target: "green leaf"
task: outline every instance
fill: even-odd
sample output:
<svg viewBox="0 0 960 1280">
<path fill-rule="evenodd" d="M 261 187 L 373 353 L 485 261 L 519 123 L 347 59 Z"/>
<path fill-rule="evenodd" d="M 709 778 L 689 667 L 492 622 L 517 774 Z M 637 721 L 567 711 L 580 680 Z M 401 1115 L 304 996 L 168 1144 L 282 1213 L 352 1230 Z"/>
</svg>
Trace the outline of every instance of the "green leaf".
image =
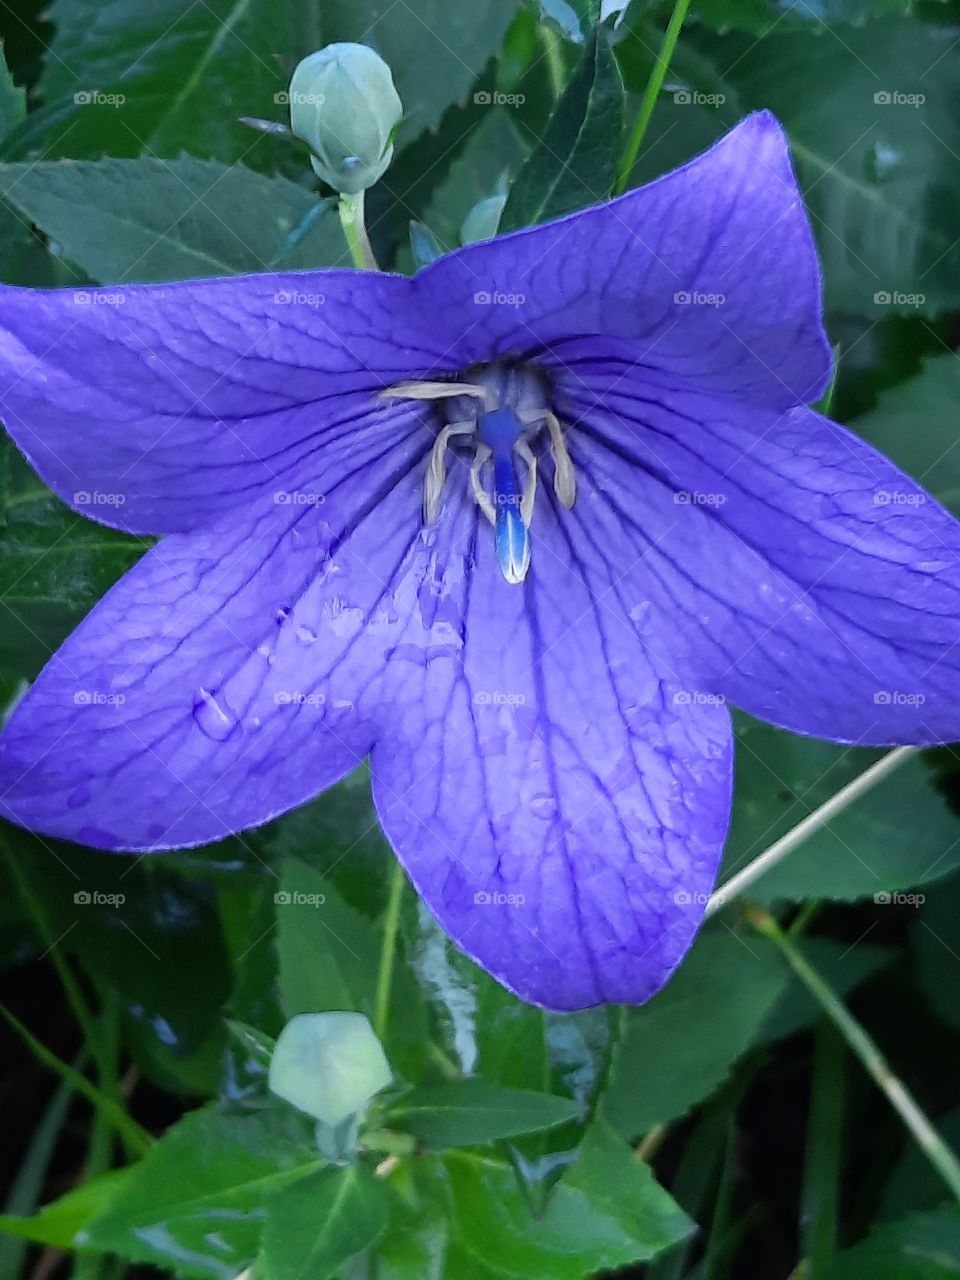
<svg viewBox="0 0 960 1280">
<path fill-rule="evenodd" d="M 523 1276 L 548 1276 L 553 1280 L 581 1280 L 585 1274 L 649 1259 L 687 1236 L 693 1226 L 664 1190 L 653 1179 L 649 1169 L 611 1129 L 597 1121 L 584 1139 L 577 1161 L 553 1191 L 544 1214 L 533 1218 L 525 1198 L 519 1193 L 515 1175 L 507 1166 L 463 1153 L 447 1156 L 460 1242 L 469 1254 L 496 1271 Z"/>
<path fill-rule="evenodd" d="M 124 1169 L 110 1172 L 82 1183 L 77 1187 L 44 1207 L 32 1217 L 0 1216 L 0 1232 L 39 1244 L 65 1250 L 84 1246 L 77 1238 L 93 1218 L 103 1213 L 129 1179 L 132 1171 Z"/>
<path fill-rule="evenodd" d="M 828 1280 L 953 1280 L 960 1275 L 960 1210 L 954 1206 L 929 1213 L 915 1215 L 879 1227 L 862 1243 L 837 1254 L 828 1273 Z"/>
<path fill-rule="evenodd" d="M 11 164 L 0 167 L 0 194 L 56 241 L 62 254 L 99 282 L 157 281 L 282 269 L 287 270 L 349 264 L 337 214 L 323 207 L 309 191 L 282 178 L 262 176 L 245 167 L 183 156 L 175 160 L 107 158 L 89 162 L 40 162 L 28 165 Z"/>
<path fill-rule="evenodd" d="M 874 946 L 861 942 L 853 946 L 821 937 L 812 937 L 799 944 L 803 955 L 839 997 L 843 1000 L 862 983 L 867 981 L 892 961 L 897 953 L 893 948 Z M 803 985 L 794 980 L 765 1020 L 758 1038 L 758 1044 L 771 1043 L 811 1027 L 823 1017 L 823 1009 Z"/>
<path fill-rule="evenodd" d="M 763 904 L 823 897 L 847 901 L 873 897 L 880 906 L 888 905 L 894 896 L 943 877 L 960 866 L 960 820 L 934 785 L 934 776 L 924 757 L 909 754 L 896 769 L 813 832 L 800 845 L 750 886 L 749 898 Z M 915 814 L 922 810 L 925 820 L 918 824 Z"/>
<path fill-rule="evenodd" d="M 379 942 L 374 925 L 340 897 L 332 881 L 304 863 L 290 860 L 283 865 L 280 891 L 276 895 L 281 996 L 287 1016 L 336 1010 L 372 1013 L 379 962 Z"/>
<path fill-rule="evenodd" d="M 645 1006 L 624 1011 L 623 1034 L 613 1060 L 608 1086 L 600 1101 L 600 1114 L 621 1133 L 632 1139 L 658 1124 L 677 1118 L 715 1090 L 729 1073 L 735 1061 L 756 1041 L 765 1020 L 788 986 L 789 974 L 773 947 L 754 936 L 741 938 L 723 927 L 705 929 L 669 984 Z"/>
<path fill-rule="evenodd" d="M 760 36 L 774 28 L 781 33 L 792 29 L 817 28 L 822 24 L 859 24 L 878 17 L 906 15 L 913 9 L 913 0 L 804 0 L 786 5 L 774 0 L 695 0 L 690 14 L 718 30 L 737 30 Z"/>
<path fill-rule="evenodd" d="M 78 516 L 42 485 L 8 439 L 0 436 L 0 465 L 9 469 L 9 483 L 0 518 L 0 669 L 31 678 L 88 610 L 140 556 L 150 543 L 143 539 L 129 537 Z"/>
<path fill-rule="evenodd" d="M 347 1260 L 376 1243 L 387 1227 L 389 1198 L 385 1184 L 360 1165 L 322 1169 L 284 1189 L 272 1202 L 268 1210 L 263 1239 L 263 1258 L 271 1280 L 325 1280 Z"/>
<path fill-rule="evenodd" d="M 257 1253 L 263 1210 L 269 1199 L 288 1184 L 317 1170 L 322 1163 L 310 1145 L 310 1125 L 288 1108 L 237 1115 L 212 1107 L 187 1115 L 134 1167 L 107 1209 L 90 1223 L 85 1238 L 94 1248 L 109 1250 L 126 1259 L 169 1268 L 181 1276 L 232 1280 Z"/>
<path fill-rule="evenodd" d="M 880 320 L 895 311 L 934 316 L 960 303 L 960 251 L 952 211 L 960 201 L 960 118 L 955 107 L 960 88 L 960 62 L 950 53 L 955 37 L 950 30 L 912 20 L 887 19 L 855 27 L 771 36 L 759 41 L 729 36 L 709 46 L 720 64 L 728 67 L 744 107 L 770 107 L 786 126 L 823 258 L 827 305 Z"/>
<path fill-rule="evenodd" d="M 15 85 L 7 64 L 4 51 L 0 47 L 0 139 L 4 138 L 26 116 L 26 98 L 25 91 Z"/>
<path fill-rule="evenodd" d="M 911 930 L 911 941 L 915 961 L 917 985 L 932 1009 L 943 1021 L 956 1030 L 960 1030 L 960 877 L 954 877 L 945 883 L 933 887 L 924 895 L 925 900 L 920 907 L 918 918 Z"/>
<path fill-rule="evenodd" d="M 951 352 L 928 357 L 917 375 L 880 394 L 877 407 L 850 423 L 853 430 L 907 471 L 956 514 L 960 514 L 960 459 L 955 448 L 957 436 L 956 407 L 960 397 L 960 360 Z"/>
<path fill-rule="evenodd" d="M 38 89 L 45 106 L 32 114 L 17 140 L 20 155 L 30 148 L 88 159 L 107 153 L 127 157 L 145 153 L 170 157 L 182 151 L 227 162 L 270 163 L 276 153 L 268 140 L 257 139 L 237 121 L 241 115 L 266 115 L 281 121 L 287 112 L 274 98 L 286 88 L 292 66 L 310 50 L 307 19 L 298 0 L 208 0 L 191 6 L 180 0 L 106 0 L 56 0 L 49 11 L 55 30 Z"/>
<path fill-rule="evenodd" d="M 480 123 L 469 136 L 465 146 L 435 190 L 426 211 L 424 220 L 446 249 L 452 249 L 460 243 L 460 229 L 469 211 L 481 200 L 506 190 L 508 179 L 519 171 L 527 150 L 505 107 L 493 106 L 486 110 Z"/>
<path fill-rule="evenodd" d="M 551 117 L 542 141 L 530 154 L 511 189 L 500 225 L 501 233 L 553 219 L 605 199 L 610 194 L 616 174 L 623 128 L 624 89 L 606 27 L 597 27 L 584 50 L 581 61 Z"/>
<path fill-rule="evenodd" d="M 371 45 L 390 66 L 404 109 L 406 127 L 401 130 L 409 138 L 425 129 L 435 129 L 447 107 L 464 100 L 475 79 L 490 58 L 499 51 L 509 25 L 518 7 L 518 0 L 473 0 L 469 6 L 444 0 L 406 0 L 400 5 L 377 0 L 325 0 L 322 11 L 323 42 L 356 41 Z"/>
<path fill-rule="evenodd" d="M 478 1080 L 467 1080 L 420 1088 L 403 1096 L 390 1112 L 389 1125 L 410 1133 L 436 1147 L 466 1146 L 489 1143 L 501 1139 L 548 1129 L 576 1118 L 579 1108 L 572 1100 L 530 1090 L 505 1088 Z"/>
</svg>

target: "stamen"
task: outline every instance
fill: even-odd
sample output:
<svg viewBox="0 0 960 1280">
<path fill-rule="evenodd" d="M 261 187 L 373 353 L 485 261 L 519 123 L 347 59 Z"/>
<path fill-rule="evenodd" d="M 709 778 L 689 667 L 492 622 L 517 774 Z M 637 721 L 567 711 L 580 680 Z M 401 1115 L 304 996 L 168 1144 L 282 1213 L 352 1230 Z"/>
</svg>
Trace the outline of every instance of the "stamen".
<svg viewBox="0 0 960 1280">
<path fill-rule="evenodd" d="M 569 509 L 573 507 L 576 497 L 576 472 L 567 450 L 561 425 L 557 417 L 551 412 L 545 412 L 542 417 L 549 431 L 555 467 L 554 476 L 554 490 L 558 499 L 565 508 Z"/>
<path fill-rule="evenodd" d="M 492 452 L 489 447 L 478 441 L 470 475 L 472 488 L 475 500 L 483 513 L 492 525 L 496 525 L 497 516 L 496 509 L 482 486 L 481 477 L 482 467 L 492 458 Z"/>
<path fill-rule="evenodd" d="M 489 390 L 477 384 L 434 381 L 400 383 L 379 391 L 379 398 L 407 398 L 428 400 L 450 398 L 463 395 L 475 397 L 483 401 L 485 405 L 489 405 L 491 398 Z"/>
<path fill-rule="evenodd" d="M 530 447 L 526 441 L 520 441 L 515 447 L 516 452 L 526 464 L 527 468 L 524 484 L 524 491 L 520 506 L 520 512 L 524 525 L 529 528 L 532 520 L 537 486 L 537 460 Z"/>
<path fill-rule="evenodd" d="M 472 434 L 476 427 L 475 421 L 462 421 L 448 424 L 439 432 L 430 455 L 424 486 L 424 518 L 426 523 L 433 523 L 438 519 L 442 503 L 442 495 L 446 478 L 446 451 L 451 437 Z"/>
</svg>

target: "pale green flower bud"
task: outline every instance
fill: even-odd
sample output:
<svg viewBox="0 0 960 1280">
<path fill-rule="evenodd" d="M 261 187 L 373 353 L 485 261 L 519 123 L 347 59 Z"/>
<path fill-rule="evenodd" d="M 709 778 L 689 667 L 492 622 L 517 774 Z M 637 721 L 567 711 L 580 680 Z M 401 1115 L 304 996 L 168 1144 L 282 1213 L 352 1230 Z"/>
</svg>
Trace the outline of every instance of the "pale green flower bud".
<svg viewBox="0 0 960 1280">
<path fill-rule="evenodd" d="M 312 148 L 311 162 L 315 172 L 339 193 L 356 194 L 374 184 L 388 167 L 393 155 L 392 135 L 402 115 L 402 105 L 395 89 L 389 66 L 371 49 L 361 44 L 334 43 L 303 59 L 294 71 L 289 90 L 291 129 Z"/>
<path fill-rule="evenodd" d="M 370 1099 L 391 1081 L 392 1074 L 382 1046 L 366 1016 L 355 1012 L 327 1012 L 297 1015 L 286 1024 L 277 1041 L 270 1064 L 268 1081 L 271 1092 L 327 1126 L 337 1126 L 350 1117 L 364 1111 Z"/>
<path fill-rule="evenodd" d="M 493 238 L 496 236 L 507 198 L 506 194 L 498 194 L 482 200 L 473 206 L 464 220 L 460 232 L 461 244 L 466 245 Z"/>
</svg>

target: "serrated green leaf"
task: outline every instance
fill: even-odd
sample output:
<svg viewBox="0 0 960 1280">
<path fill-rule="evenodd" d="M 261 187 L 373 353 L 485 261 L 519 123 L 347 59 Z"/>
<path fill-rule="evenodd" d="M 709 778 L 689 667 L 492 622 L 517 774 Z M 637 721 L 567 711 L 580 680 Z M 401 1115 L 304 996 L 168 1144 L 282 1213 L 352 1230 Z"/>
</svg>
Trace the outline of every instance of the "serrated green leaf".
<svg viewBox="0 0 960 1280">
<path fill-rule="evenodd" d="M 129 1168 L 113 1171 L 82 1183 L 56 1200 L 44 1206 L 33 1217 L 0 1216 L 0 1233 L 43 1245 L 65 1250 L 78 1247 L 77 1237 L 94 1217 L 103 1213 L 131 1176 Z"/>
<path fill-rule="evenodd" d="M 551 117 L 542 141 L 531 153 L 510 190 L 499 228 L 504 232 L 550 220 L 605 199 L 610 194 L 616 174 L 623 129 L 624 89 L 606 28 L 597 27 L 586 46 L 579 65 Z"/>
<path fill-rule="evenodd" d="M 576 1118 L 579 1107 L 572 1100 L 530 1090 L 505 1088 L 478 1080 L 465 1080 L 420 1088 L 404 1095 L 390 1111 L 390 1126 L 412 1134 L 435 1147 L 467 1146 L 481 1144 L 551 1128 Z"/>
<path fill-rule="evenodd" d="M 282 178 L 261 176 L 241 165 L 183 156 L 169 162 L 152 158 L 10 164 L 0 167 L 0 195 L 56 241 L 63 256 L 77 264 L 94 280 L 105 282 L 170 280 L 281 269 L 292 270 L 350 263 L 338 218 L 309 191 Z"/>
<path fill-rule="evenodd" d="M 777 952 L 760 938 L 736 936 L 724 927 L 705 930 L 669 984 L 644 1007 L 625 1010 L 622 1037 L 614 1056 L 608 1085 L 600 1100 L 599 1113 L 619 1132 L 633 1139 L 658 1124 L 673 1120 L 710 1094 L 726 1077 L 734 1063 L 755 1041 L 767 1016 L 787 988 L 789 976 Z"/>
<path fill-rule="evenodd" d="M 259 1243 L 263 1211 L 272 1196 L 295 1180 L 316 1171 L 323 1163 L 311 1147 L 310 1124 L 287 1108 L 248 1114 L 225 1112 L 213 1107 L 188 1114 L 164 1136 L 132 1171 L 106 1209 L 89 1224 L 83 1239 L 93 1247 L 114 1252 L 124 1259 L 167 1267 L 181 1276 L 232 1280 L 255 1256 Z"/>
<path fill-rule="evenodd" d="M 905 755 L 897 768 L 810 834 L 801 844 L 750 886 L 749 898 L 763 904 L 823 897 L 847 901 L 873 897 L 881 907 L 889 904 L 894 896 L 944 877 L 960 866 L 960 820 L 934 785 L 932 770 L 919 755 Z M 887 691 L 890 696 L 911 696 L 908 691 Z M 918 825 L 915 815 L 922 808 L 925 820 Z"/>
<path fill-rule="evenodd" d="M 270 1203 L 264 1228 L 262 1257 L 271 1280 L 325 1280 L 350 1258 L 375 1244 L 387 1226 L 389 1200 L 386 1185 L 360 1165 L 323 1169 L 283 1189 Z"/>
<path fill-rule="evenodd" d="M 685 1238 L 693 1226 L 623 1139 L 599 1121 L 587 1132 L 576 1162 L 552 1191 L 545 1213 L 534 1218 L 511 1170 L 504 1165 L 460 1152 L 447 1157 L 460 1243 L 469 1254 L 495 1271 L 517 1276 L 548 1276 L 553 1280 L 578 1280 L 594 1271 L 646 1260 Z"/>
<path fill-rule="evenodd" d="M 107 154 L 130 157 L 145 154 L 171 157 L 186 149 L 196 156 L 271 164 L 276 154 L 269 140 L 258 139 L 238 122 L 244 114 L 283 119 L 287 109 L 275 102 L 275 95 L 286 90 L 291 69 L 311 48 L 307 13 L 298 0 L 209 0 L 191 5 L 179 0 L 106 0 L 55 0 L 48 13 L 55 29 L 38 89 L 44 103 L 11 141 L 22 156 L 30 149 L 85 159 Z"/>
<path fill-rule="evenodd" d="M 865 25 L 782 35 L 777 32 L 760 41 L 730 36 L 709 46 L 720 65 L 727 67 L 744 108 L 769 107 L 785 124 L 823 258 L 827 306 L 879 320 L 894 312 L 934 316 L 960 303 L 960 250 L 952 210 L 960 200 L 960 123 L 955 106 L 960 87 L 960 62 L 950 53 L 955 37 L 951 30 L 912 20 L 882 19 Z"/>
</svg>

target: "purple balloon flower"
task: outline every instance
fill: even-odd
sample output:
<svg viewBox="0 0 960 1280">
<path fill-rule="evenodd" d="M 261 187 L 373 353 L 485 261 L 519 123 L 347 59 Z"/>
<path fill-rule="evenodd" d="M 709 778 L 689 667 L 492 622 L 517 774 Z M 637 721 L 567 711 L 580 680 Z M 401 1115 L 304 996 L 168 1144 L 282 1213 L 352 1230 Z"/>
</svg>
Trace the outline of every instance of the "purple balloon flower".
<svg viewBox="0 0 960 1280">
<path fill-rule="evenodd" d="M 0 814 L 32 829 L 106 849 L 147 850 L 200 844 L 261 823 L 317 795 L 371 754 L 374 800 L 384 829 L 425 902 L 460 946 L 519 996 L 559 1009 L 644 1000 L 662 985 L 690 945 L 715 878 L 730 812 L 732 741 L 727 701 L 791 730 L 859 743 L 934 742 L 956 737 L 960 624 L 960 527 L 912 481 L 847 431 L 807 407 L 829 380 L 816 256 L 782 132 L 769 115 L 753 115 L 695 162 L 616 201 L 446 256 L 413 278 L 335 270 L 92 291 L 2 291 L 0 402 L 9 431 L 46 481 L 77 510 L 127 531 L 167 535 L 104 599 L 51 660 L 0 738 Z"/>
</svg>

